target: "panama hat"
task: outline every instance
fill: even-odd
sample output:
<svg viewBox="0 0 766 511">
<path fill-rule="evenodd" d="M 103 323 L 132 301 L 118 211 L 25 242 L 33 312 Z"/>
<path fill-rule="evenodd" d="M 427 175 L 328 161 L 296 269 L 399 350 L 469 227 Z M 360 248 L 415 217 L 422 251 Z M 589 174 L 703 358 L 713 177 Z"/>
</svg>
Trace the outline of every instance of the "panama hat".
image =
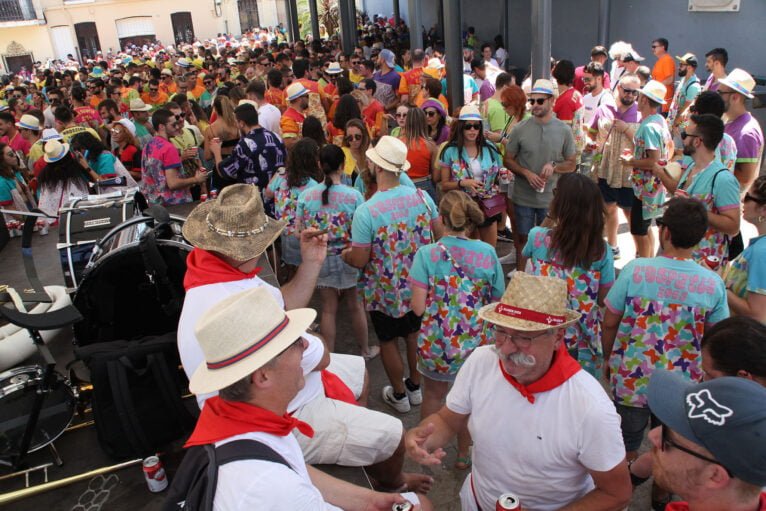
<svg viewBox="0 0 766 511">
<path fill-rule="evenodd" d="M 274 220 L 266 215 L 259 190 L 256 186 L 244 184 L 235 184 L 224 188 L 216 200 L 210 200 L 197 206 L 188 217 L 183 227 L 183 235 L 193 246 L 209 251 L 214 251 L 239 261 L 247 261 L 257 257 L 265 251 L 281 233 L 286 225 L 286 221 Z"/>
<path fill-rule="evenodd" d="M 531 275 L 523 272 L 516 271 L 500 301 L 485 306 L 480 309 L 478 314 L 481 319 L 493 324 L 522 331 L 535 331 L 551 328 L 558 328 L 567 326 L 579 320 L 581 314 L 568 308 L 569 302 L 567 286 L 565 281 L 557 278 Z"/>
<path fill-rule="evenodd" d="M 183 57 L 177 60 L 176 65 L 183 68 L 187 68 L 191 67 L 191 63 L 187 58 Z"/>
<path fill-rule="evenodd" d="M 143 100 L 138 98 L 130 100 L 129 109 L 132 112 L 137 111 L 144 112 L 149 111 L 153 108 L 150 105 L 146 105 Z"/>
<path fill-rule="evenodd" d="M 171 69 L 165 68 L 166 69 L 162 69 L 160 74 L 165 76 L 169 76 L 172 77 L 173 75 L 173 73 Z"/>
<path fill-rule="evenodd" d="M 427 67 L 431 69 L 440 70 L 444 68 L 445 67 L 441 60 L 437 58 L 432 58 L 428 60 L 428 64 Z"/>
<path fill-rule="evenodd" d="M 15 126 L 19 128 L 26 129 L 34 131 L 38 131 L 41 129 L 39 119 L 33 115 L 25 114 L 21 116 L 20 121 L 16 122 Z"/>
<path fill-rule="evenodd" d="M 189 388 L 196 395 L 220 390 L 248 376 L 278 356 L 300 338 L 315 319 L 316 311 L 307 308 L 284 311 L 265 287 L 261 286 L 230 296 L 209 309 L 195 325 L 195 335 L 204 354 L 205 362 L 199 366 L 190 379 Z"/>
<path fill-rule="evenodd" d="M 70 147 L 68 143 L 63 143 L 57 140 L 51 140 L 46 142 L 44 148 L 44 162 L 53 163 L 59 161 L 64 158 L 69 151 Z"/>
<path fill-rule="evenodd" d="M 287 100 L 292 101 L 300 97 L 309 93 L 309 90 L 305 88 L 303 84 L 299 82 L 295 82 L 288 86 L 285 92 L 286 92 Z"/>
<path fill-rule="evenodd" d="M 649 80 L 639 91 L 639 93 L 660 104 L 665 104 L 666 102 L 664 98 L 667 90 L 665 86 L 661 82 L 654 80 Z"/>
<path fill-rule="evenodd" d="M 53 140 L 59 140 L 59 141 L 63 140 L 63 136 L 59 134 L 57 130 L 53 128 L 48 128 L 43 130 L 41 139 L 44 143 Z"/>
<path fill-rule="evenodd" d="M 482 117 L 480 112 L 478 108 L 474 105 L 466 105 L 461 108 L 459 115 L 458 120 L 463 121 L 470 121 L 475 120 L 482 121 Z"/>
<path fill-rule="evenodd" d="M 530 90 L 530 94 L 546 94 L 552 96 L 554 95 L 554 89 L 553 85 L 551 81 L 546 79 L 539 79 L 534 82 L 533 88 Z"/>
<path fill-rule="evenodd" d="M 719 80 L 719 85 L 724 85 L 732 89 L 736 92 L 752 99 L 754 97 L 752 91 L 755 86 L 755 81 L 751 75 L 743 69 L 735 68 L 726 77 Z"/>
<path fill-rule="evenodd" d="M 406 144 L 397 138 L 390 136 L 381 137 L 376 146 L 369 148 L 365 153 L 367 158 L 380 167 L 397 175 L 404 171 L 407 171 L 410 167 L 410 163 L 407 159 L 407 148 Z"/>
<path fill-rule="evenodd" d="M 343 70 L 338 62 L 331 62 L 328 67 L 324 71 L 328 74 L 338 74 L 342 73 Z"/>
</svg>

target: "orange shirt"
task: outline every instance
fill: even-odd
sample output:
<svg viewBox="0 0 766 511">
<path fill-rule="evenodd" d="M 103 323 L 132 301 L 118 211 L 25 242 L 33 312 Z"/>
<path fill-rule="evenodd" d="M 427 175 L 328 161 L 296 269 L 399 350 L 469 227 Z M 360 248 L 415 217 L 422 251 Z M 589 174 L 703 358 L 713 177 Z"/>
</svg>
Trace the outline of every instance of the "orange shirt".
<svg viewBox="0 0 766 511">
<path fill-rule="evenodd" d="M 302 126 L 305 119 L 305 115 L 290 107 L 285 111 L 280 120 L 280 127 L 282 132 L 283 138 L 298 138 L 302 136 Z"/>
<path fill-rule="evenodd" d="M 96 110 L 98 110 L 98 104 L 105 99 L 106 99 L 106 95 L 105 94 L 102 96 L 96 95 L 92 95 L 90 99 L 90 106 Z"/>
<path fill-rule="evenodd" d="M 153 99 L 149 92 L 146 92 L 141 95 L 141 99 L 143 100 L 145 104 L 153 106 L 157 106 L 162 105 L 168 102 L 168 95 L 162 91 L 158 91 L 157 96 Z"/>
<path fill-rule="evenodd" d="M 204 86 L 197 84 L 194 89 L 190 91 L 187 93 L 187 97 L 194 98 L 192 99 L 198 100 L 201 96 L 206 90 Z"/>
<path fill-rule="evenodd" d="M 409 177 L 415 179 L 427 177 L 431 175 L 431 152 L 425 140 L 421 138 L 408 146 L 407 159 L 410 162 L 411 166 L 407 173 Z M 406 142 L 403 137 L 400 137 L 401 140 Z"/>
<path fill-rule="evenodd" d="M 400 96 L 406 94 L 412 96 L 409 101 L 414 101 L 414 97 L 420 88 L 420 80 L 423 73 L 423 67 L 418 67 L 404 73 L 401 76 L 398 92 Z"/>
<path fill-rule="evenodd" d="M 177 86 L 175 82 L 174 81 L 169 84 L 167 84 L 163 81 L 162 81 L 159 86 L 160 91 L 163 92 L 169 96 L 176 93 L 177 91 Z"/>
<path fill-rule="evenodd" d="M 659 58 L 652 70 L 652 77 L 653 79 L 661 82 L 669 77 L 675 77 L 675 66 L 674 59 L 667 53 Z M 668 112 L 674 93 L 674 87 L 672 83 L 670 85 L 666 85 L 666 93 L 665 98 L 666 104 L 662 106 L 663 112 Z"/>
<path fill-rule="evenodd" d="M 265 101 L 277 107 L 282 113 L 287 109 L 286 96 L 284 91 L 278 88 L 274 87 L 269 87 L 266 91 L 264 95 Z"/>
<path fill-rule="evenodd" d="M 433 99 L 428 96 L 426 90 L 421 90 L 421 92 L 415 100 L 415 106 L 419 107 L 428 99 Z M 448 106 L 448 102 L 446 98 L 443 94 L 440 94 L 438 100 L 444 107 L 445 111 L 449 112 Z"/>
</svg>

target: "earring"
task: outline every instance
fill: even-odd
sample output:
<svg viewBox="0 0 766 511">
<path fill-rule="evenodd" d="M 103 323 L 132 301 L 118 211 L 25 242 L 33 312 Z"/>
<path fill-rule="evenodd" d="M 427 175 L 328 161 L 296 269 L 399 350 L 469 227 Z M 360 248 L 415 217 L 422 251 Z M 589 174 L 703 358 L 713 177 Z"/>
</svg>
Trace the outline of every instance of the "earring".
<svg viewBox="0 0 766 511">
<path fill-rule="evenodd" d="M 765 216 L 759 215 L 757 219 L 758 224 L 759 223 L 763 223 L 766 218 Z"/>
</svg>

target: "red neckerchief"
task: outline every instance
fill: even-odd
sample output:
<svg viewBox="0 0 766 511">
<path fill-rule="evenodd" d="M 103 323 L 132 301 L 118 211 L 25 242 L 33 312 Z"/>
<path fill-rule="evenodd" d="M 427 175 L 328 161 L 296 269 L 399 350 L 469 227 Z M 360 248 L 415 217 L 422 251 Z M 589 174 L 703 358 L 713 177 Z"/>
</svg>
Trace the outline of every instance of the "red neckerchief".
<svg viewBox="0 0 766 511">
<path fill-rule="evenodd" d="M 184 279 L 184 287 L 187 292 L 191 289 L 197 287 L 210 284 L 242 280 L 254 277 L 261 271 L 262 267 L 257 267 L 251 272 L 245 273 L 231 266 L 208 251 L 195 247 L 187 257 L 187 270 Z"/>
<path fill-rule="evenodd" d="M 225 401 L 216 395 L 206 400 L 195 428 L 184 447 L 190 447 L 196 445 L 211 444 L 221 440 L 245 433 L 258 432 L 273 434 L 279 436 L 286 436 L 295 428 L 308 437 L 313 437 L 314 432 L 310 425 L 293 417 L 289 414 L 279 416 L 270 411 L 247 403 Z"/>
<path fill-rule="evenodd" d="M 563 342 L 558 351 L 554 355 L 551 366 L 545 374 L 538 380 L 528 385 L 524 385 L 520 383 L 512 376 L 505 371 L 501 360 L 498 361 L 501 372 L 507 381 L 523 395 L 530 403 L 534 404 L 535 400 L 534 394 L 546 392 L 555 388 L 561 385 L 582 369 L 578 362 L 570 356 Z"/>
</svg>

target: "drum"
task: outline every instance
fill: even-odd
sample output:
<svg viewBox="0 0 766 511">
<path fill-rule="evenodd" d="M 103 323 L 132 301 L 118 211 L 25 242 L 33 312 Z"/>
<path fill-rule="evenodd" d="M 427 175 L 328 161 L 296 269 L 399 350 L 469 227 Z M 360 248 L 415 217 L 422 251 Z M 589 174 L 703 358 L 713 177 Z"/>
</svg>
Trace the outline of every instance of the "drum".
<svg viewBox="0 0 766 511">
<path fill-rule="evenodd" d="M 6 458 L 19 454 L 22 440 L 44 371 L 43 366 L 36 365 L 15 368 L 0 374 L 0 458 Z M 46 394 L 28 452 L 39 450 L 56 440 L 66 429 L 74 416 L 78 395 L 76 389 L 60 373 L 54 373 L 55 380 L 49 393 Z"/>
<path fill-rule="evenodd" d="M 74 326 L 75 342 L 80 346 L 98 342 L 136 339 L 152 335 L 160 335 L 176 330 L 181 311 L 171 311 L 167 306 L 169 298 L 176 297 L 182 301 L 184 296 L 183 281 L 186 269 L 186 258 L 193 247 L 185 241 L 181 233 L 184 218 L 171 215 L 169 224 L 155 230 L 156 247 L 167 269 L 167 282 L 163 284 L 149 277 L 144 256 L 140 246 L 141 236 L 152 228 L 154 220 L 149 217 L 138 217 L 128 220 L 105 235 L 92 250 L 92 256 L 87 265 L 73 300 L 74 305 L 85 318 Z"/>
<path fill-rule="evenodd" d="M 59 210 L 59 242 L 57 246 L 60 256 L 60 260 L 67 287 L 75 289 L 79 286 L 84 269 L 90 258 L 96 242 L 112 229 L 139 214 L 135 204 L 135 189 L 101 196 L 91 196 L 87 198 L 76 198 L 69 201 Z"/>
</svg>

